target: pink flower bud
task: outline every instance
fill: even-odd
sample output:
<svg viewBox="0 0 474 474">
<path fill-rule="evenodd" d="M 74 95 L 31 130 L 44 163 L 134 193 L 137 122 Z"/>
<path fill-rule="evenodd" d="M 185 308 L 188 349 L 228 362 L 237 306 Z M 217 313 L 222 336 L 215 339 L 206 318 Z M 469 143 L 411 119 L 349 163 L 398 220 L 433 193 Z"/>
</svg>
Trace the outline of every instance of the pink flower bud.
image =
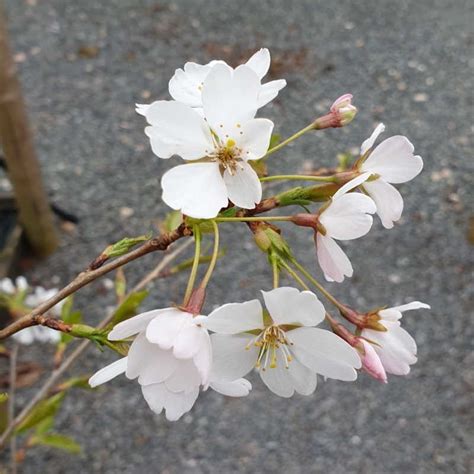
<svg viewBox="0 0 474 474">
<path fill-rule="evenodd" d="M 359 351 L 362 363 L 362 368 L 370 375 L 374 378 L 382 382 L 387 383 L 387 376 L 385 370 L 381 361 L 375 350 L 370 343 L 363 339 L 359 337 L 357 347 Z M 364 352 L 362 355 L 361 344 Z"/>
<path fill-rule="evenodd" d="M 357 112 L 357 108 L 352 105 L 352 94 L 344 94 L 335 101 L 332 105 L 330 109 L 331 113 L 338 117 L 339 126 L 344 126 L 350 123 L 354 119 Z"/>
</svg>

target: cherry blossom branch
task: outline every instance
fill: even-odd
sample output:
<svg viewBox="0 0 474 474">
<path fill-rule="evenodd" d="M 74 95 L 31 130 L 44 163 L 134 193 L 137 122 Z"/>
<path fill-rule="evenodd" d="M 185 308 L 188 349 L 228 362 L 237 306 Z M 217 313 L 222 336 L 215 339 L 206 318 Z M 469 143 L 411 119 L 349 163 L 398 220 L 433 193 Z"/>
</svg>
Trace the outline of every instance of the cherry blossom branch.
<svg viewBox="0 0 474 474">
<path fill-rule="evenodd" d="M 56 384 L 60 378 L 70 367 L 75 361 L 87 348 L 92 341 L 86 339 L 79 344 L 76 348 L 62 363 L 58 368 L 54 370 L 42 386 L 20 413 L 16 416 L 14 420 L 10 420 L 9 424 L 0 437 L 0 448 L 3 446 L 15 428 L 25 419 L 36 404 L 46 397 L 50 391 Z M 189 246 L 190 240 L 173 249 L 170 253 L 165 255 L 155 268 L 142 279 L 132 290 L 129 294 L 142 290 L 148 284 L 153 280 L 152 275 L 156 278 L 160 276 L 162 272 L 173 260 Z M 113 312 L 102 320 L 97 327 L 97 329 L 103 328 L 109 324 L 113 317 Z"/>
<path fill-rule="evenodd" d="M 128 263 L 152 252 L 165 250 L 174 242 L 182 237 L 192 235 L 190 229 L 183 223 L 175 230 L 161 235 L 146 242 L 134 250 L 94 270 L 87 270 L 81 273 L 65 287 L 48 300 L 38 306 L 29 313 L 0 331 L 0 340 L 4 339 L 9 336 L 25 328 L 39 324 L 34 319 L 46 312 L 68 296 L 100 277 Z"/>
</svg>

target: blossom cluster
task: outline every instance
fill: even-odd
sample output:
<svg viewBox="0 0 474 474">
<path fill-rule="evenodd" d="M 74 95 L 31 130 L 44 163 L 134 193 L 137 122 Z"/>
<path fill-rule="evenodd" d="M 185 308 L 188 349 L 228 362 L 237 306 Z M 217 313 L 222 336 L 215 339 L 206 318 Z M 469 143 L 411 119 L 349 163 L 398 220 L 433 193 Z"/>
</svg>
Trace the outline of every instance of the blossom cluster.
<svg viewBox="0 0 474 474">
<path fill-rule="evenodd" d="M 30 287 L 25 277 L 19 275 L 14 282 L 9 278 L 0 279 L 0 298 L 6 299 L 5 306 L 11 308 L 13 313 L 17 312 L 24 314 L 49 299 L 57 293 L 57 288 L 47 289 L 40 286 Z M 47 327 L 39 326 L 32 326 L 22 330 L 12 336 L 19 344 L 29 345 L 35 342 L 41 342 L 54 344 L 59 342 L 60 338 L 60 333 Z M 51 309 L 51 315 L 57 317 L 61 314 L 62 301 Z"/>
<path fill-rule="evenodd" d="M 274 271 L 274 289 L 262 292 L 264 307 L 259 299 L 223 304 L 207 315 L 201 315 L 207 281 L 185 297 L 184 305 L 145 312 L 117 324 L 107 336 L 110 341 L 131 342 L 127 356 L 98 371 L 90 380 L 91 386 L 98 386 L 121 374 L 138 381 L 146 401 L 155 414 L 164 411 L 167 420 L 176 420 L 192 408 L 200 393 L 210 388 L 226 396 L 239 397 L 248 395 L 252 387 L 245 377 L 255 370 L 267 388 L 279 396 L 289 398 L 296 393 L 308 396 L 316 390 L 318 377 L 354 382 L 360 369 L 382 382 L 387 382 L 387 374 L 406 375 L 416 360 L 417 347 L 414 339 L 400 326 L 403 311 L 430 307 L 418 301 L 390 308 L 379 308 L 363 314 L 338 302 L 295 260 L 279 231 L 263 218 L 255 226 L 263 225 L 266 242 L 258 244 L 268 255 Z M 169 92 L 173 100 L 159 100 L 148 105 L 138 104 L 136 111 L 149 122 L 145 130 L 154 154 L 162 159 L 181 158 L 186 162 L 168 170 L 161 179 L 163 201 L 173 209 L 181 212 L 184 219 L 193 218 L 197 251 L 201 224 L 212 221 L 218 242 L 217 225 L 223 212 L 230 208 L 240 210 L 232 216 L 251 216 L 262 199 L 262 178 L 254 164 L 285 144 L 269 150 L 274 124 L 268 118 L 256 118 L 257 112 L 276 97 L 287 84 L 284 79 L 262 82 L 270 67 L 270 52 L 262 48 L 244 64 L 234 68 L 219 59 L 204 65 L 189 62 L 175 72 L 169 83 Z M 337 186 L 317 212 L 299 214 L 283 219 L 313 229 L 318 262 L 327 281 L 340 282 L 354 273 L 351 261 L 336 241 L 357 239 L 369 233 L 373 223 L 373 214 L 377 214 L 386 229 L 392 229 L 403 213 L 403 197 L 393 185 L 410 181 L 422 171 L 423 162 L 406 136 L 393 136 L 374 146 L 385 127 L 381 123 L 362 144 L 359 157 L 350 169 L 328 179 Z M 352 121 L 357 111 L 352 102 L 352 95 L 346 94 L 335 101 L 326 115 L 317 119 L 294 137 L 311 130 L 345 126 Z M 313 282 L 355 328 L 353 333 L 332 317 L 315 293 L 311 292 L 292 266 Z M 303 289 L 279 285 L 279 270 L 286 270 Z M 325 321 L 329 323 L 330 330 L 318 327 Z M 194 282 L 192 272 L 190 290 Z"/>
</svg>

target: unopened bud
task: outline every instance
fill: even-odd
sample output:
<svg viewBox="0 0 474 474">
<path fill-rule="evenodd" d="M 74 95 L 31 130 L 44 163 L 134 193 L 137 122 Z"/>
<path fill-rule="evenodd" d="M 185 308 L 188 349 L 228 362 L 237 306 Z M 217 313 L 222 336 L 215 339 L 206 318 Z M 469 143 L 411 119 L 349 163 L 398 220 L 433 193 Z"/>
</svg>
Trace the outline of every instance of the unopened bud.
<svg viewBox="0 0 474 474">
<path fill-rule="evenodd" d="M 357 344 L 353 346 L 358 350 L 360 355 L 363 369 L 366 372 L 374 378 L 382 382 L 387 383 L 387 375 L 380 358 L 371 344 L 367 341 L 362 338 L 357 338 Z"/>
<path fill-rule="evenodd" d="M 352 94 L 345 94 L 338 98 L 332 105 L 330 109 L 331 113 L 335 115 L 338 119 L 339 127 L 344 126 L 350 123 L 355 117 L 357 113 L 357 108 L 352 105 Z"/>
</svg>

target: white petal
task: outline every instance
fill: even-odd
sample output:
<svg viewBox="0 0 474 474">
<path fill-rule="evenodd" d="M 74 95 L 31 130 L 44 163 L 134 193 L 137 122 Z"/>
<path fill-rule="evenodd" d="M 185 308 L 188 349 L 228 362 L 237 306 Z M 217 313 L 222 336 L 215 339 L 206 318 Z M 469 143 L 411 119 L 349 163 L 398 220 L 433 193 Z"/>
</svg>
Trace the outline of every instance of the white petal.
<svg viewBox="0 0 474 474">
<path fill-rule="evenodd" d="M 402 312 L 410 310 L 421 309 L 431 309 L 430 305 L 418 301 L 414 301 L 406 304 L 390 308 L 390 309 Z"/>
<path fill-rule="evenodd" d="M 184 214 L 196 218 L 213 218 L 219 213 L 220 209 L 228 205 L 227 188 L 221 175 L 218 163 L 198 163 L 192 164 L 181 165 L 171 169 L 164 174 L 161 181 L 161 185 L 163 189 L 163 200 L 167 205 L 176 210 L 180 210 Z"/>
<path fill-rule="evenodd" d="M 148 109 L 151 104 L 137 104 L 139 103 L 135 104 L 136 108 L 135 109 L 136 113 L 145 117 Z"/>
<path fill-rule="evenodd" d="M 201 377 L 201 382 L 204 388 L 207 389 L 209 382 L 210 375 L 212 363 L 212 349 L 210 337 L 207 331 L 203 330 L 201 333 L 201 344 L 199 349 L 193 359 L 195 365 Z"/>
<path fill-rule="evenodd" d="M 11 294 L 15 293 L 16 289 L 15 286 L 10 278 L 4 278 L 0 280 L 0 291 L 7 294 Z"/>
<path fill-rule="evenodd" d="M 340 240 L 350 240 L 358 238 L 368 233 L 372 225 L 373 221 L 372 217 L 366 213 L 374 213 L 376 210 L 376 206 L 373 200 L 369 197 L 360 193 L 351 193 L 340 196 L 338 199 L 333 200 L 329 206 L 322 212 L 319 218 L 320 222 L 327 231 L 327 236 Z"/>
<path fill-rule="evenodd" d="M 347 343 L 343 339 L 328 331 L 316 328 L 309 328 L 300 328 L 287 332 L 287 337 L 293 344 L 292 351 L 300 362 L 312 370 L 326 377 L 347 381 L 354 381 L 357 377 L 357 373 L 354 368 L 361 368 L 361 361 L 357 352 Z"/>
<path fill-rule="evenodd" d="M 317 255 L 319 264 L 324 273 L 327 280 L 330 281 L 342 282 L 345 276 L 350 277 L 353 275 L 353 269 L 350 261 L 347 256 L 337 243 L 330 237 L 324 236 L 318 232 L 316 236 Z"/>
<path fill-rule="evenodd" d="M 360 154 L 363 155 L 372 147 L 379 135 L 385 131 L 385 127 L 383 123 L 380 123 L 375 129 L 369 138 L 364 141 L 361 146 Z"/>
<path fill-rule="evenodd" d="M 204 83 L 202 98 L 205 117 L 215 133 L 225 142 L 226 136 L 233 137 L 231 132 L 238 124 L 242 124 L 254 118 L 257 108 L 257 98 L 260 87 L 260 82 L 258 77 L 252 69 L 244 65 L 240 66 L 233 71 L 228 66 L 221 64 L 217 64 L 211 70 Z"/>
<path fill-rule="evenodd" d="M 200 348 L 202 341 L 201 336 L 202 328 L 200 328 L 194 324 L 192 324 L 183 328 L 178 334 L 174 342 L 173 351 L 174 356 L 180 359 L 188 359 L 192 358 L 196 355 Z"/>
<path fill-rule="evenodd" d="M 267 292 L 262 291 L 266 306 L 274 322 L 279 325 L 288 324 L 294 324 L 306 326 L 315 326 L 324 320 L 325 315 L 325 311 L 324 307 L 315 294 L 309 291 L 304 291 L 300 292 L 298 289 L 290 287 L 280 287 Z"/>
<path fill-rule="evenodd" d="M 204 320 L 203 324 L 207 329 L 220 334 L 235 334 L 256 329 L 263 329 L 263 318 L 262 307 L 259 301 L 255 299 L 244 303 L 232 303 L 221 306 L 215 310 Z"/>
<path fill-rule="evenodd" d="M 24 276 L 20 276 L 15 279 L 16 289 L 19 291 L 24 291 L 28 288 L 28 284 L 26 279 Z M 46 300 L 53 296 L 57 293 L 57 289 L 53 289 L 46 293 L 49 295 L 43 300 Z M 43 288 L 39 287 L 37 289 L 41 288 L 42 289 Z"/>
<path fill-rule="evenodd" d="M 353 189 L 359 186 L 363 183 L 370 177 L 371 173 L 370 172 L 366 172 L 357 176 L 348 182 L 343 185 L 333 196 L 332 199 L 335 200 Z"/>
<path fill-rule="evenodd" d="M 288 398 L 294 394 L 293 382 L 288 369 L 286 367 L 286 363 L 282 353 L 279 350 L 276 354 L 276 367 L 271 367 L 261 368 L 259 372 L 262 380 L 269 389 L 277 395 L 281 397 Z"/>
<path fill-rule="evenodd" d="M 388 331 L 384 332 L 366 329 L 362 331 L 362 336 L 376 343 L 374 347 L 381 360 L 386 372 L 396 375 L 404 375 L 408 374 L 410 370 L 409 366 L 417 362 L 416 354 L 417 350 L 416 343 L 406 330 L 400 327 L 400 322 L 382 321 Z"/>
<path fill-rule="evenodd" d="M 139 384 L 148 384 L 161 382 L 171 375 L 177 366 L 177 360 L 172 356 L 172 352 L 163 350 L 157 345 L 149 342 L 142 332 L 136 338 L 130 347 L 128 354 L 128 360 L 126 372 L 127 378 L 132 379 L 138 377 Z"/>
<path fill-rule="evenodd" d="M 242 378 L 229 382 L 225 382 L 217 380 L 211 380 L 210 387 L 217 392 L 230 397 L 240 397 L 247 396 L 252 388 L 251 384 L 247 379 Z"/>
<path fill-rule="evenodd" d="M 291 377 L 292 381 L 295 391 L 301 394 L 306 396 L 310 395 L 315 391 L 317 384 L 317 376 L 313 371 L 302 364 L 295 358 L 289 363 L 288 371 Z"/>
<path fill-rule="evenodd" d="M 90 378 L 88 382 L 91 387 L 95 387 L 111 380 L 117 376 L 125 372 L 127 367 L 127 357 L 124 357 L 116 361 L 101 369 L 97 372 Z"/>
<path fill-rule="evenodd" d="M 170 94 L 175 100 L 193 107 L 198 107 L 202 106 L 201 94 L 203 83 L 208 74 L 211 69 L 211 65 L 202 65 L 190 62 L 189 62 L 184 65 L 184 69 L 177 69 L 174 74 L 169 83 L 169 90 Z"/>
<path fill-rule="evenodd" d="M 146 336 L 149 342 L 159 345 L 162 349 L 167 350 L 172 348 L 179 333 L 185 327 L 192 324 L 192 315 L 188 313 L 175 308 L 170 308 L 162 312 L 148 324 L 146 331 Z"/>
<path fill-rule="evenodd" d="M 228 199 L 233 202 L 236 206 L 246 209 L 252 209 L 261 201 L 262 193 L 262 187 L 257 174 L 248 163 L 242 161 L 232 175 L 227 168 L 225 171 L 223 177 L 227 190 Z"/>
<path fill-rule="evenodd" d="M 253 54 L 251 58 L 245 64 L 252 69 L 257 75 L 261 79 L 266 75 L 269 69 L 271 60 L 269 50 L 266 48 L 261 48 L 260 50 Z"/>
<path fill-rule="evenodd" d="M 271 81 L 262 85 L 258 94 L 258 108 L 262 107 L 267 104 L 277 96 L 279 91 L 287 85 L 286 80 L 281 79 L 277 80 Z"/>
<path fill-rule="evenodd" d="M 163 308 L 165 309 L 152 310 L 138 315 L 121 322 L 112 329 L 108 335 L 108 339 L 112 341 L 125 339 L 134 335 L 144 330 L 152 319 L 173 309 L 171 308 Z"/>
<path fill-rule="evenodd" d="M 175 393 L 167 389 L 164 384 L 151 384 L 153 385 L 142 386 L 142 392 L 144 397 L 150 408 L 153 411 L 158 414 L 164 409 L 168 421 L 175 421 L 190 410 L 194 404 L 199 394 L 199 388 L 194 389 L 188 393 L 185 392 Z"/>
<path fill-rule="evenodd" d="M 175 370 L 171 376 L 167 378 L 164 382 L 167 389 L 173 392 L 190 392 L 201 385 L 201 377 L 196 368 L 192 360 L 179 360 Z"/>
<path fill-rule="evenodd" d="M 193 160 L 201 158 L 209 154 L 214 148 L 212 137 L 209 127 L 202 117 L 194 110 L 190 107 L 181 103 L 173 101 L 156 101 L 147 109 L 146 117 L 151 126 L 145 129 L 145 133 L 150 137 L 154 153 L 161 158 L 168 158 L 174 155 L 178 155 L 187 160 Z"/>
<path fill-rule="evenodd" d="M 262 118 L 256 118 L 245 123 L 240 127 L 233 129 L 231 136 L 242 150 L 244 160 L 253 160 L 258 159 L 264 156 L 268 149 L 274 125 L 272 121 Z"/>
<path fill-rule="evenodd" d="M 378 174 L 386 181 L 390 183 L 403 183 L 411 180 L 419 174 L 423 167 L 422 157 L 413 155 L 414 148 L 410 141 L 404 136 L 393 136 L 383 141 L 369 156 L 362 166 L 361 170 Z"/>
<path fill-rule="evenodd" d="M 403 199 L 401 195 L 395 187 L 385 181 L 381 178 L 372 181 L 364 183 L 364 189 L 374 201 L 376 205 L 378 214 L 384 227 L 388 229 L 394 228 L 392 224 L 400 219 L 403 209 Z"/>
<path fill-rule="evenodd" d="M 211 339 L 213 354 L 213 362 L 211 374 L 211 380 L 216 379 L 223 381 L 231 381 L 243 377 L 255 366 L 258 356 L 259 350 L 252 342 L 255 338 L 255 336 L 248 334 L 228 335 L 212 334 Z"/>
<path fill-rule="evenodd" d="M 12 335 L 13 339 L 19 343 L 25 345 L 29 345 L 33 343 L 34 341 L 34 334 L 33 329 L 31 326 L 30 328 L 26 328 Z"/>
</svg>

